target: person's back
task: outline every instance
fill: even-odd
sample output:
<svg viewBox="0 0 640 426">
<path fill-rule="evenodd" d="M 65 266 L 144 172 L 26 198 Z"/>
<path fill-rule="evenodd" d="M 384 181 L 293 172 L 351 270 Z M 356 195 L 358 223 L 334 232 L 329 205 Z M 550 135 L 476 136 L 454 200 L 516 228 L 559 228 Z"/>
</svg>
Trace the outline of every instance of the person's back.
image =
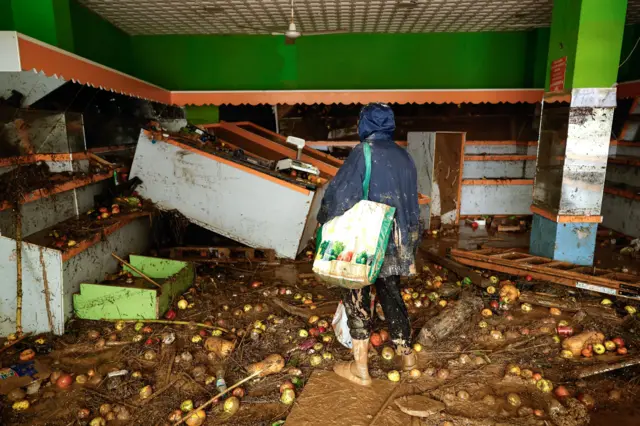
<svg viewBox="0 0 640 426">
<path fill-rule="evenodd" d="M 390 336 L 398 354 L 403 356 L 403 368 L 408 371 L 416 366 L 417 358 L 411 347 L 411 327 L 407 310 L 399 290 L 400 276 L 415 274 L 415 254 L 419 237 L 419 218 L 416 169 L 411 156 L 393 141 L 395 122 L 393 113 L 389 107 L 383 104 L 369 104 L 361 111 L 358 129 L 362 143 L 357 145 L 326 189 L 321 208 L 318 214 L 318 222 L 322 224 L 343 214 L 363 198 L 362 184 L 365 172 L 363 144 L 371 144 L 371 177 L 369 191 L 369 200 L 396 207 L 393 231 L 388 245 L 381 271 L 374 285 L 389 327 Z M 371 384 L 367 363 L 367 352 L 371 328 L 372 312 L 370 312 L 371 290 L 370 286 L 357 290 L 344 290 L 342 300 L 348 319 L 348 325 L 353 341 L 354 362 L 335 364 L 334 371 L 339 375 L 353 382 L 367 386 Z"/>
</svg>

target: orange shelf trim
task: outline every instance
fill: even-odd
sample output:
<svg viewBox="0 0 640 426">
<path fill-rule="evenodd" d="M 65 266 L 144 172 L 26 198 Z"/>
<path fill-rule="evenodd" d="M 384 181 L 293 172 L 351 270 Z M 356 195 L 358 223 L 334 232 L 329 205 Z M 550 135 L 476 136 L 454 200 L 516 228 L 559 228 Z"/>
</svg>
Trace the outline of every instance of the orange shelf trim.
<svg viewBox="0 0 640 426">
<path fill-rule="evenodd" d="M 604 217 L 600 216 L 590 216 L 568 215 L 558 215 L 553 213 L 534 205 L 531 205 L 530 209 L 532 213 L 537 214 L 550 220 L 557 223 L 602 223 Z"/>
<path fill-rule="evenodd" d="M 479 186 L 490 185 L 533 185 L 534 181 L 533 179 L 466 179 L 462 181 L 462 185 L 481 185 Z"/>
<path fill-rule="evenodd" d="M 97 174 L 82 178 L 78 178 L 55 186 L 50 189 L 38 189 L 27 194 L 24 197 L 20 204 L 24 204 L 28 203 L 57 194 L 82 187 L 108 179 L 112 177 L 112 173 L 104 173 L 102 174 Z M 0 211 L 3 211 L 12 208 L 12 203 L 6 200 L 1 202 L 0 207 Z"/>
</svg>

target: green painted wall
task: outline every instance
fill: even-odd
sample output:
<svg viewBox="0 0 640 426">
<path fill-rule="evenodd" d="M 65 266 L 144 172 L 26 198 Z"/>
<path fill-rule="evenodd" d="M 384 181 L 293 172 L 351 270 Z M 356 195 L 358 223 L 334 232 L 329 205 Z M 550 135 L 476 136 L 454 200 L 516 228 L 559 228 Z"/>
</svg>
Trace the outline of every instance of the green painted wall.
<svg viewBox="0 0 640 426">
<path fill-rule="evenodd" d="M 0 0 L 0 31 L 12 31 L 16 29 L 14 25 L 12 7 L 11 0 Z"/>
<path fill-rule="evenodd" d="M 74 45 L 74 53 L 86 58 L 126 73 L 136 73 L 131 64 L 131 37 L 127 34 L 88 9 L 80 5 L 75 1 L 70 2 L 70 12 Z"/>
<path fill-rule="evenodd" d="M 542 87 L 546 60 L 546 44 L 548 29 L 524 32 L 479 33 L 381 34 L 351 34 L 301 38 L 293 45 L 285 45 L 283 37 L 263 36 L 135 36 L 131 38 L 134 67 L 136 76 L 173 90 L 223 90 L 350 89 L 406 89 L 521 88 Z"/>
<path fill-rule="evenodd" d="M 194 125 L 215 123 L 219 122 L 219 106 L 209 105 L 197 106 L 189 105 L 185 107 L 185 111 L 187 120 Z"/>
<path fill-rule="evenodd" d="M 604 2 L 600 0 L 582 0 L 582 5 L 580 13 L 580 29 L 577 46 L 573 82 L 573 87 L 581 88 L 586 87 L 609 87 L 617 81 L 619 63 L 625 23 L 627 6 L 627 0 L 608 0 Z"/>
<path fill-rule="evenodd" d="M 549 88 L 549 73 L 552 61 L 567 56 L 567 68 L 565 80 L 565 89 L 585 87 L 608 87 L 616 82 L 626 14 L 627 0 L 555 0 L 553 10 L 545 88 Z"/>
<path fill-rule="evenodd" d="M 15 30 L 24 34 L 58 47 L 58 38 L 55 20 L 55 11 L 51 0 L 11 0 L 14 25 Z"/>
</svg>

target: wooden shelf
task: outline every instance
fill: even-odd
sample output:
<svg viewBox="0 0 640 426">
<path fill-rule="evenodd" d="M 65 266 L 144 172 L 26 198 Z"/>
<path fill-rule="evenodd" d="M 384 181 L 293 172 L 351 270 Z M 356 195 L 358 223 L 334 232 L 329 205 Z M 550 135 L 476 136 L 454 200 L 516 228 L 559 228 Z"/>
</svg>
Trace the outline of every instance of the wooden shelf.
<svg viewBox="0 0 640 426">
<path fill-rule="evenodd" d="M 95 231 L 88 237 L 78 242 L 72 247 L 67 247 L 61 248 L 51 247 L 50 242 L 51 238 L 49 235 L 54 231 L 66 225 L 73 226 L 78 219 L 77 217 L 73 217 L 48 228 L 42 230 L 24 239 L 23 241 L 61 251 L 62 253 L 62 261 L 65 262 L 74 257 L 103 240 L 109 235 L 114 233 L 136 219 L 142 217 L 150 216 L 149 212 L 143 211 L 141 212 L 128 213 L 106 219 L 99 223 L 103 226 Z"/>
<path fill-rule="evenodd" d="M 609 157 L 608 162 L 609 164 L 622 165 L 638 167 L 640 167 L 640 158 L 638 157 L 622 156 L 616 156 L 612 157 Z"/>
<path fill-rule="evenodd" d="M 493 185 L 533 185 L 534 181 L 533 179 L 466 179 L 462 181 L 462 185 L 481 185 L 479 186 L 488 185 L 486 186 Z"/>
<path fill-rule="evenodd" d="M 464 155 L 464 161 L 533 161 L 538 158 L 534 155 L 519 155 L 497 154 L 489 154 L 485 155 Z"/>
<path fill-rule="evenodd" d="M 24 204 L 32 202 L 42 198 L 46 198 L 50 196 L 64 192 L 82 187 L 108 179 L 113 176 L 111 172 L 107 173 L 95 174 L 80 178 L 76 178 L 53 186 L 50 188 L 43 189 L 43 188 L 32 191 L 24 195 L 23 199 L 19 204 Z M 12 208 L 13 204 L 10 202 L 5 200 L 0 202 L 0 211 L 3 211 Z"/>
<path fill-rule="evenodd" d="M 613 186 L 609 185 L 604 187 L 604 193 L 610 194 L 629 199 L 637 201 L 640 201 L 640 188 L 627 186 L 621 187 Z"/>
</svg>

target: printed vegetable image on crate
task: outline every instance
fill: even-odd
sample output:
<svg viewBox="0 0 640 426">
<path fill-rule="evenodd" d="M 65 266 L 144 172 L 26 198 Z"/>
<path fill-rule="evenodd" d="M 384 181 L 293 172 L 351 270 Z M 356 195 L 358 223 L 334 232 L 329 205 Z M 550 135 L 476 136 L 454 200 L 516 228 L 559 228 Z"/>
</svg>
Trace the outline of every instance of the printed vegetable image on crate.
<svg viewBox="0 0 640 426">
<path fill-rule="evenodd" d="M 322 226 L 317 253 L 312 269 L 325 284 L 355 289 L 364 287 L 375 282 L 383 262 L 396 208 L 366 200 L 359 202 L 344 214 L 328 222 Z"/>
</svg>

